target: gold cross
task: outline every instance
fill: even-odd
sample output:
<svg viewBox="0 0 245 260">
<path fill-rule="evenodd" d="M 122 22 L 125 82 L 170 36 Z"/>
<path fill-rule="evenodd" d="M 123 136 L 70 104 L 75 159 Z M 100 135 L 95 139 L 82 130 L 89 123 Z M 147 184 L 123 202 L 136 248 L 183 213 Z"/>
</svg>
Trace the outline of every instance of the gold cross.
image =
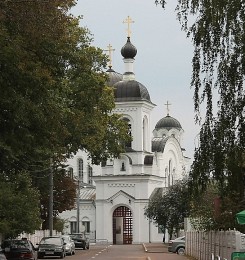
<svg viewBox="0 0 245 260">
<path fill-rule="evenodd" d="M 107 47 L 109 48 L 103 51 L 109 52 L 108 53 L 109 57 L 109 61 L 108 66 L 110 69 L 112 66 L 112 52 L 116 50 L 111 47 L 113 46 L 109 44 Z"/>
<path fill-rule="evenodd" d="M 167 103 L 163 105 L 166 105 L 167 107 L 167 116 L 169 116 L 169 106 L 171 105 L 167 100 Z"/>
<path fill-rule="evenodd" d="M 128 35 L 129 38 L 131 36 L 130 25 L 131 23 L 135 23 L 134 22 L 128 15 L 127 19 L 124 20 L 123 23 L 127 23 L 128 25 L 127 31 Z"/>
</svg>

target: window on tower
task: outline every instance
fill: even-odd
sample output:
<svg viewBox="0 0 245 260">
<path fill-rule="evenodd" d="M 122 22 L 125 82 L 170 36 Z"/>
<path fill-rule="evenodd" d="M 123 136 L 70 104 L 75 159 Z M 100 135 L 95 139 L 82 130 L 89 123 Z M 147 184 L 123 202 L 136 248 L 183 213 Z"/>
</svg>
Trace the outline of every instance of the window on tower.
<svg viewBox="0 0 245 260">
<path fill-rule="evenodd" d="M 126 171 L 125 164 L 126 163 L 122 162 L 121 169 L 121 171 Z"/>
<path fill-rule="evenodd" d="M 88 167 L 88 183 L 92 185 L 92 179 L 93 173 L 93 169 L 89 164 Z"/>
<path fill-rule="evenodd" d="M 83 159 L 79 158 L 78 161 L 78 177 L 80 181 L 83 181 Z"/>
<path fill-rule="evenodd" d="M 123 120 L 127 122 L 128 126 L 128 134 L 131 138 L 132 136 L 132 126 L 130 120 L 127 118 L 123 118 Z M 132 147 L 132 142 L 130 141 L 128 142 L 127 142 L 125 146 L 128 147 Z"/>
</svg>

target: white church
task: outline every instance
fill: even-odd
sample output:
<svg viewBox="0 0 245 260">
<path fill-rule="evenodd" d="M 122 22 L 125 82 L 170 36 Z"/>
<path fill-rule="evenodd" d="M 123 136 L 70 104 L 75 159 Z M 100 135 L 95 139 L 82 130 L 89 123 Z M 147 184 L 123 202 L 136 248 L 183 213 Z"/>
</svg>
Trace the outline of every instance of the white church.
<svg viewBox="0 0 245 260">
<path fill-rule="evenodd" d="M 134 60 L 138 51 L 132 43 L 129 34 L 126 43 L 121 49 L 121 53 L 125 66 L 125 70 L 123 74 L 115 72 L 110 65 L 107 71 L 110 79 L 108 84 L 114 88 L 115 106 L 113 113 L 121 114 L 123 119 L 127 121 L 133 141 L 126 145 L 126 152 L 121 154 L 119 158 L 112 158 L 98 166 L 91 164 L 85 152 L 80 151 L 67 161 L 69 175 L 78 180 L 80 188 L 78 193 L 77 206 L 74 210 L 62 212 L 59 217 L 66 221 L 64 233 L 73 233 L 84 230 L 92 239 L 105 240 L 112 244 L 137 244 L 145 242 L 162 242 L 163 236 L 161 229 L 144 215 L 144 211 L 152 194 L 160 188 L 164 190 L 189 173 L 190 159 L 184 155 L 185 150 L 181 146 L 183 130 L 179 121 L 169 115 L 169 113 L 158 121 L 152 133 L 150 129 L 151 123 L 151 113 L 155 106 L 146 87 L 141 83 L 137 81 L 134 72 Z"/>
</svg>

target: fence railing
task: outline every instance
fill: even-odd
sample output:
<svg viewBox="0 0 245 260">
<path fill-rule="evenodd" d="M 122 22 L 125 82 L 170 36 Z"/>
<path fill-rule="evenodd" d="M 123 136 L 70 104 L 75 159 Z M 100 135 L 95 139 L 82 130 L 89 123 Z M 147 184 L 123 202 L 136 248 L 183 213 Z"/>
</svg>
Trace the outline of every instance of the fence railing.
<svg viewBox="0 0 245 260">
<path fill-rule="evenodd" d="M 186 231 L 186 254 L 195 258 L 199 260 L 230 260 L 232 252 L 243 251 L 244 249 L 243 238 L 244 234 L 243 234 L 238 231 L 232 230 L 234 231 L 211 231 L 207 232 L 203 231 Z"/>
</svg>

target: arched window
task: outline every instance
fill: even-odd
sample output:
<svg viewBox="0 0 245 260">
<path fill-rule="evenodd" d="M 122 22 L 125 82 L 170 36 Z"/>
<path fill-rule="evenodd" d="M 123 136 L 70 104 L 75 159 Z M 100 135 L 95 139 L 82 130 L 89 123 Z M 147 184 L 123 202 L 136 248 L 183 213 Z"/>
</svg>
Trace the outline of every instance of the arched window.
<svg viewBox="0 0 245 260">
<path fill-rule="evenodd" d="M 93 173 L 93 169 L 89 164 L 88 167 L 88 183 L 92 185 L 92 179 Z"/>
<path fill-rule="evenodd" d="M 168 169 L 169 170 L 168 175 L 168 187 L 169 187 L 173 184 L 172 173 L 172 162 L 173 161 L 169 160 L 169 164 Z"/>
<path fill-rule="evenodd" d="M 67 175 L 71 178 L 73 179 L 74 178 L 73 173 L 73 168 L 71 167 L 69 167 L 67 171 Z"/>
<path fill-rule="evenodd" d="M 147 148 L 147 141 L 148 131 L 147 133 L 148 129 L 148 121 L 146 117 L 144 117 L 143 122 L 143 150 L 145 150 L 146 152 Z"/>
<path fill-rule="evenodd" d="M 133 137 L 132 136 L 132 126 L 130 120 L 127 118 L 123 118 L 123 120 L 127 122 L 128 126 L 128 132 L 129 136 Z M 132 147 L 132 142 L 130 141 L 128 142 L 127 142 L 125 146 L 128 147 Z"/>
<path fill-rule="evenodd" d="M 121 171 L 126 171 L 125 164 L 126 163 L 122 162 L 121 169 Z"/>
<path fill-rule="evenodd" d="M 83 181 L 83 159 L 79 158 L 78 161 L 78 177 L 80 181 Z"/>
</svg>

